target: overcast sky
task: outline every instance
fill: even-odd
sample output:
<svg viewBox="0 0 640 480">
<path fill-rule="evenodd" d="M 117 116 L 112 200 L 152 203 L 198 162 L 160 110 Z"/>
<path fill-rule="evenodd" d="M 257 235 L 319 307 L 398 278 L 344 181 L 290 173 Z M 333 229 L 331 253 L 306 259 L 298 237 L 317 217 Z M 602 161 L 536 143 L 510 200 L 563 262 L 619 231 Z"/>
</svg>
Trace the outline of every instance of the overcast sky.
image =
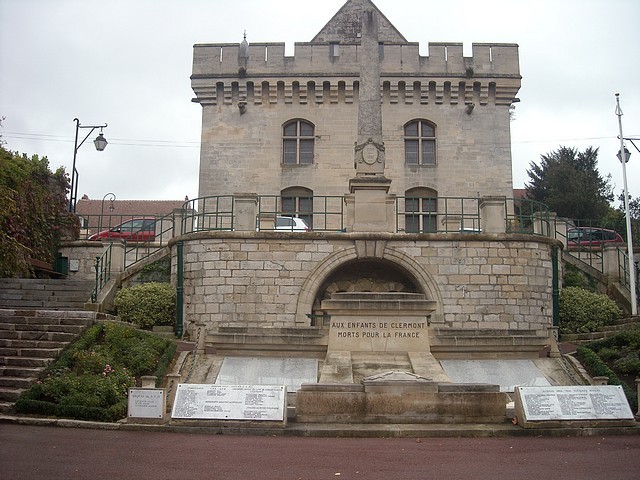
<svg viewBox="0 0 640 480">
<path fill-rule="evenodd" d="M 309 42 L 346 1 L 342 0 L 0 0 L 0 116 L 6 117 L 0 132 L 9 150 L 48 157 L 52 170 L 62 165 L 71 171 L 76 116 L 83 125 L 109 124 L 103 131 L 110 145 L 100 154 L 90 143 L 97 131 L 78 152 L 79 195 L 101 200 L 110 191 L 120 199 L 180 199 L 197 197 L 201 106 L 191 102 L 190 80 L 193 43 L 240 42 L 246 29 L 248 42 L 286 42 L 287 55 L 293 55 L 294 42 Z M 420 43 L 421 54 L 426 55 L 428 42 L 464 42 L 465 56 L 471 56 L 471 42 L 516 43 L 520 45 L 520 67 L 523 78 L 512 131 L 514 188 L 525 186 L 529 163 L 562 146 L 579 148 L 599 147 L 599 171 L 604 176 L 611 174 L 616 195 L 623 190 L 622 168 L 615 156 L 619 149 L 615 94 L 620 93 L 624 137 L 640 137 L 640 0 L 458 0 L 451 2 L 427 0 L 374 0 L 375 4 L 409 41 Z M 632 156 L 627 171 L 629 191 L 635 197 L 640 196 L 640 153 L 629 143 Z"/>
</svg>

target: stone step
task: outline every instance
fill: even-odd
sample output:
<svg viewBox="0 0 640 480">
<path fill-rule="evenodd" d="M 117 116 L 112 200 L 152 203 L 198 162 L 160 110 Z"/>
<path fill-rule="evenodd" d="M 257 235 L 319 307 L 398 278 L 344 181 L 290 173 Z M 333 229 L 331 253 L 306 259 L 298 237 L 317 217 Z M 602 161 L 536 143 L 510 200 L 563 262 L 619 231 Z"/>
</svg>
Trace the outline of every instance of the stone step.
<svg viewBox="0 0 640 480">
<path fill-rule="evenodd" d="M 9 356 L 2 356 L 0 359 L 0 364 L 8 367 L 12 367 L 16 366 L 21 367 L 40 367 L 44 368 L 50 364 L 54 360 L 51 358 L 35 358 L 31 357 Z"/>
<path fill-rule="evenodd" d="M 26 308 L 33 309 L 66 310 L 75 309 L 82 310 L 85 302 L 89 299 L 95 282 L 61 279 L 0 279 L 0 305 L 4 308 Z"/>
<path fill-rule="evenodd" d="M 14 402 L 10 402 L 0 401 L 0 413 L 8 413 L 12 411 Z"/>
<path fill-rule="evenodd" d="M 36 379 L 35 377 L 16 377 L 0 376 L 0 388 L 4 387 L 17 388 L 27 389 Z"/>
<path fill-rule="evenodd" d="M 507 336 L 443 336 L 431 337 L 430 342 L 432 346 L 439 345 L 446 345 L 453 344 L 461 346 L 468 345 L 518 345 L 547 344 L 549 340 L 547 336 L 525 336 L 521 335 Z"/>
<path fill-rule="evenodd" d="M 0 338 L 0 348 L 32 349 L 63 349 L 69 343 L 62 341 L 48 341 L 28 340 L 10 339 Z"/>
<path fill-rule="evenodd" d="M 15 324 L 13 328 L 17 331 L 39 332 L 40 331 L 54 333 L 66 333 L 79 334 L 83 332 L 87 325 L 27 325 Z"/>
<path fill-rule="evenodd" d="M 19 340 L 42 341 L 55 341 L 67 343 L 74 340 L 77 336 L 77 333 L 61 332 L 35 331 L 18 331 L 0 330 L 0 339 L 11 340 L 15 339 Z"/>
<path fill-rule="evenodd" d="M 43 367 L 37 368 L 32 367 L 10 366 L 6 366 L 0 365 L 0 376 L 11 377 L 26 378 L 37 377 L 44 369 Z"/>
<path fill-rule="evenodd" d="M 458 336 L 462 337 L 479 336 L 483 336 L 487 337 L 494 336 L 529 336 L 533 337 L 537 336 L 537 330 L 522 330 L 488 329 L 455 329 L 436 327 L 432 329 L 435 337 L 447 337 Z"/>
<path fill-rule="evenodd" d="M 0 357 L 7 356 L 27 357 L 40 358 L 55 358 L 59 355 L 62 350 L 61 348 L 24 348 L 0 347 Z"/>
<path fill-rule="evenodd" d="M 18 388 L 4 387 L 0 387 L 0 401 L 15 402 L 20 396 L 23 393 L 24 389 Z"/>
</svg>

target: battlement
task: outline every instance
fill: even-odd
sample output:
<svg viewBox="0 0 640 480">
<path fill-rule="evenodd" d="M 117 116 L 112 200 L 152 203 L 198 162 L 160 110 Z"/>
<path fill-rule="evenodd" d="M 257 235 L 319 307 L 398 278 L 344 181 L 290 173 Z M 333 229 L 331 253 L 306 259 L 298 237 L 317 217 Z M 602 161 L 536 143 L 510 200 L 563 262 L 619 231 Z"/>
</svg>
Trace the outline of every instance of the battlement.
<svg viewBox="0 0 640 480">
<path fill-rule="evenodd" d="M 357 76 L 359 71 L 358 57 L 361 44 L 295 43 L 294 56 L 285 56 L 285 43 L 259 43 L 248 45 L 248 57 L 241 57 L 241 44 L 217 43 L 217 44 L 194 44 L 193 78 L 212 77 L 240 77 L 239 70 L 244 68 L 242 75 L 249 77 L 272 76 L 321 76 L 342 75 Z M 463 57 L 463 43 L 429 42 L 428 47 L 429 56 L 420 56 L 418 43 L 380 44 L 380 66 L 381 76 L 413 76 L 440 77 L 447 76 L 471 78 L 478 77 L 519 77 L 518 44 L 473 43 L 471 57 Z"/>
</svg>

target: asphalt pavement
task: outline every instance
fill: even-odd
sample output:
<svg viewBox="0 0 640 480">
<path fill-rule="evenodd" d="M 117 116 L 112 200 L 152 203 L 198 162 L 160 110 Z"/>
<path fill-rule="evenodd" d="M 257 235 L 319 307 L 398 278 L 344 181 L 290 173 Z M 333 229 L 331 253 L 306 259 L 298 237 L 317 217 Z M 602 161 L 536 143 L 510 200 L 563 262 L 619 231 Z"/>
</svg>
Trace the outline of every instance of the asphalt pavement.
<svg viewBox="0 0 640 480">
<path fill-rule="evenodd" d="M 0 424 L 0 478 L 4 480 L 109 479 L 195 480 L 200 479 L 245 480 L 310 480 L 333 479 L 350 480 L 475 479 L 479 480 L 514 479 L 525 480 L 546 479 L 578 480 L 593 479 L 623 480 L 640 478 L 640 435 L 569 437 L 447 438 L 307 438 L 301 437 L 220 435 L 54 427 L 13 424 Z"/>
</svg>

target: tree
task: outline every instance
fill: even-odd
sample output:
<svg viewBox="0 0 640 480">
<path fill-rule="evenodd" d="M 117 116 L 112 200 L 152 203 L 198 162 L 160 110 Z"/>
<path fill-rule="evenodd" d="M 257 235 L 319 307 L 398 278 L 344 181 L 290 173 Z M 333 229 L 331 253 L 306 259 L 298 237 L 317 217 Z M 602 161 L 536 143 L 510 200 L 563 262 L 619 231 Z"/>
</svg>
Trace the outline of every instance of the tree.
<svg viewBox="0 0 640 480">
<path fill-rule="evenodd" d="M 579 152 L 576 148 L 561 147 L 557 150 L 542 156 L 540 164 L 530 163 L 530 168 L 527 172 L 530 178 L 531 182 L 525 185 L 529 198 L 545 203 L 549 208 L 560 216 L 575 219 L 601 219 L 610 211 L 610 204 L 614 199 L 610 176 L 603 178 L 597 170 L 597 161 L 598 149 L 589 147 L 583 152 Z"/>
<path fill-rule="evenodd" d="M 53 263 L 62 238 L 77 230 L 77 219 L 67 212 L 66 192 L 69 188 L 68 177 L 62 168 L 54 172 L 50 171 L 47 158 L 35 155 L 30 158 L 23 154 L 13 153 L 0 146 L 0 277 L 28 276 L 32 273 L 29 258 Z"/>
</svg>

